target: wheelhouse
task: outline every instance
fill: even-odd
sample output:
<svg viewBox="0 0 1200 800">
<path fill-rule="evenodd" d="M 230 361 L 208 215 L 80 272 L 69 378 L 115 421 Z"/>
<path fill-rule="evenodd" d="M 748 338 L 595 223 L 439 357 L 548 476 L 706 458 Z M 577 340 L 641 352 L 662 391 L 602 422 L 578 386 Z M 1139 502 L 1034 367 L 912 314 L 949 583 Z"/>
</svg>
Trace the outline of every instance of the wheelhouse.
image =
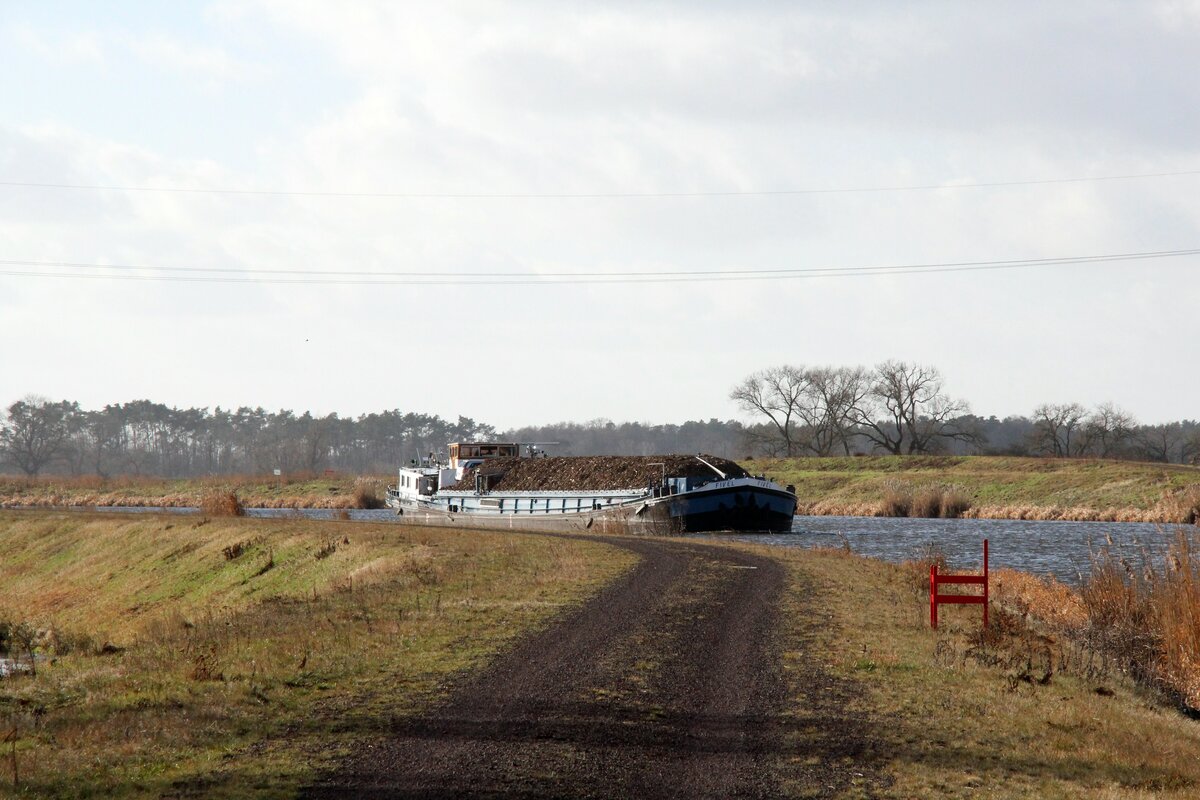
<svg viewBox="0 0 1200 800">
<path fill-rule="evenodd" d="M 469 468 L 482 461 L 494 458 L 517 457 L 521 456 L 521 445 L 517 443 L 480 443 L 469 442 L 465 443 L 450 443 L 449 448 L 449 466 L 453 469 L 457 470 Z"/>
</svg>

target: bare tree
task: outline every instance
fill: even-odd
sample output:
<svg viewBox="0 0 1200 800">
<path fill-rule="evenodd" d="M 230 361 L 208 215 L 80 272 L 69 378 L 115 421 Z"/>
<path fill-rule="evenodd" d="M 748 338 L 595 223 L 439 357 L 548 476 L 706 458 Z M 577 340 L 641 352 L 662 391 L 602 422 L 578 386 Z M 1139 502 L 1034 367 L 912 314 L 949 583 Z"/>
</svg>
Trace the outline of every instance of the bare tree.
<svg viewBox="0 0 1200 800">
<path fill-rule="evenodd" d="M 854 409 L 861 404 L 872 386 L 867 372 L 863 367 L 821 367 L 808 370 L 809 384 L 817 402 L 813 406 L 821 411 L 816 426 L 817 432 L 818 455 L 830 455 L 835 447 L 840 445 L 845 455 L 849 455 L 856 428 Z"/>
<path fill-rule="evenodd" d="M 68 447 L 74 416 L 79 413 L 78 404 L 65 401 L 55 403 L 44 398 L 31 395 L 12 404 L 8 409 L 8 421 L 0 430 L 0 452 L 30 477 L 34 477 L 51 462 L 65 453 Z"/>
<path fill-rule="evenodd" d="M 858 427 L 858 433 L 867 439 L 878 449 L 897 455 L 937 452 L 948 440 L 975 441 L 978 434 L 959 419 L 969 414 L 969 405 L 964 401 L 953 400 L 943 392 L 941 372 L 934 366 L 887 361 L 876 366 L 872 374 L 870 388 L 852 408 L 850 416 Z"/>
<path fill-rule="evenodd" d="M 1136 451 L 1138 455 L 1148 461 L 1167 463 L 1175 462 L 1188 463 L 1188 442 L 1181 424 L 1177 422 L 1165 424 L 1141 426 L 1136 430 Z"/>
<path fill-rule="evenodd" d="M 807 399 L 809 381 L 804 368 L 786 365 L 762 370 L 748 377 L 731 391 L 730 396 L 745 411 L 763 415 L 769 420 L 783 445 L 783 453 L 789 457 L 795 455 L 797 450 L 797 422 L 802 419 L 801 410 Z"/>
<path fill-rule="evenodd" d="M 1034 449 L 1042 454 L 1057 457 L 1072 457 L 1080 454 L 1081 445 L 1080 434 L 1083 423 L 1087 415 L 1086 409 L 1080 403 L 1050 404 L 1043 403 L 1034 409 L 1033 416 L 1034 430 L 1032 434 Z"/>
<path fill-rule="evenodd" d="M 1180 462 L 1200 466 L 1200 428 L 1194 426 L 1187 434 L 1183 436 L 1183 440 L 1180 446 Z"/>
<path fill-rule="evenodd" d="M 1123 410 L 1111 403 L 1100 404 L 1085 420 L 1083 427 L 1083 440 L 1079 449 L 1081 453 L 1090 452 L 1102 458 L 1113 458 L 1121 456 L 1127 449 L 1133 438 L 1137 423 L 1132 414 Z"/>
</svg>

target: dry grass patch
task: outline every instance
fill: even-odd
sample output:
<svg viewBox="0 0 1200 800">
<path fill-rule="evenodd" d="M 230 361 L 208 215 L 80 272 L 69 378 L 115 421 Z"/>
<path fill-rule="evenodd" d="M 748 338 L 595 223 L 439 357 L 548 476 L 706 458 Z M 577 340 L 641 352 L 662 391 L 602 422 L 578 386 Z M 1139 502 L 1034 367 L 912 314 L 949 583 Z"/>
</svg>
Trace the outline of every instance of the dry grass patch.
<svg viewBox="0 0 1200 800">
<path fill-rule="evenodd" d="M 993 628 L 984 635 L 978 606 L 951 606 L 940 609 L 940 630 L 931 631 L 928 620 L 928 564 L 892 565 L 856 557 L 843 551 L 776 550 L 772 554 L 790 564 L 798 581 L 813 588 L 814 600 L 787 617 L 824 620 L 813 646 L 835 676 L 862 686 L 862 696 L 847 700 L 847 710 L 865 715 L 880 743 L 871 765 L 886 770 L 892 785 L 875 788 L 887 797 L 1195 797 L 1200 790 L 1200 725 L 1130 682 L 1116 662 L 1087 652 L 1022 619 L 1020 613 L 993 606 Z M 1056 589 L 1047 589 L 1046 602 L 1053 602 Z"/>
</svg>

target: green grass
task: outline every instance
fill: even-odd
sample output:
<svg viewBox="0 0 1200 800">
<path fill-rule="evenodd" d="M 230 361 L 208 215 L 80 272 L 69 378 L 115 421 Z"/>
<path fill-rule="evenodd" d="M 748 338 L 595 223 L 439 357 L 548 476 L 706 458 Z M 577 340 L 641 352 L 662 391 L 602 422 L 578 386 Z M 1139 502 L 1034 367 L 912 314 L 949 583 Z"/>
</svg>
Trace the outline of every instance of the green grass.
<svg viewBox="0 0 1200 800">
<path fill-rule="evenodd" d="M 43 639 L 44 660 L 36 677 L 21 676 L 0 681 L 0 729 L 18 731 L 19 796 L 131 797 L 191 794 L 220 797 L 285 797 L 322 767 L 395 716 L 416 711 L 444 691 L 451 676 L 479 665 L 514 638 L 544 623 L 566 605 L 578 602 L 632 564 L 634 557 L 595 542 L 316 521 L 0 511 L 0 620 L 28 621 L 55 634 Z M 0 793 L 14 790 L 7 749 L 0 770 Z M 231 560 L 224 550 L 240 543 L 244 552 Z M 118 652 L 101 654 L 105 642 Z"/>
<path fill-rule="evenodd" d="M 781 483 L 794 485 L 803 510 L 813 513 L 869 514 L 880 505 L 890 488 L 917 489 L 930 486 L 953 486 L 968 497 L 975 515 L 1000 517 L 1039 516 L 1070 518 L 1138 518 L 1169 522 L 1175 500 L 1189 492 L 1200 491 L 1200 469 L 1194 467 L 1092 459 L 1042 459 L 1007 457 L 875 456 L 867 457 L 761 459 L 744 463 L 751 472 L 762 473 Z"/>
</svg>

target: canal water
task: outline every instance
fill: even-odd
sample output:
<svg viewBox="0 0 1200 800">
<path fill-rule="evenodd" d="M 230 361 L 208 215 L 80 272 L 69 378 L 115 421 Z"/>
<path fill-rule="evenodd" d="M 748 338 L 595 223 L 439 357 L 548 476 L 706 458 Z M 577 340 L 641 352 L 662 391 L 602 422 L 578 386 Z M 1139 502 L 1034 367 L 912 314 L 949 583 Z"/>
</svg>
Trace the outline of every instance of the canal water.
<svg viewBox="0 0 1200 800">
<path fill-rule="evenodd" d="M 1038 574 L 1052 574 L 1066 583 L 1076 583 L 1090 572 L 1093 554 L 1107 547 L 1138 565 L 1145 554 L 1161 554 L 1174 539 L 1179 526 L 1137 523 L 849 517 L 831 516 L 797 516 L 790 533 L 760 534 L 723 534 L 718 537 L 783 547 L 848 547 L 856 553 L 892 562 L 916 559 L 933 548 L 945 555 L 950 569 L 971 569 L 980 567 L 983 539 L 988 538 L 991 569 L 1008 568 Z M 331 519 L 343 512 L 325 509 L 277 509 L 247 508 L 248 517 Z M 368 510 L 352 509 L 347 512 L 353 521 L 395 522 L 395 512 L 389 509 Z M 95 511 L 197 513 L 196 508 L 99 508 Z M 1185 526 L 1191 536 L 1200 541 L 1200 528 Z"/>
<path fill-rule="evenodd" d="M 980 568 L 983 540 L 988 538 L 990 569 L 1007 568 L 1039 574 L 1052 574 L 1066 583 L 1076 583 L 1090 572 L 1093 554 L 1106 547 L 1139 565 L 1144 553 L 1160 554 L 1174 538 L 1179 526 L 1142 523 L 1082 522 L 1009 520 L 887 518 L 821 516 L 796 518 L 791 533 L 782 534 L 737 535 L 730 538 L 763 544 L 790 547 L 848 547 L 856 553 L 892 562 L 918 558 L 932 548 L 945 554 L 950 569 Z M 1185 527 L 1195 538 L 1200 536 L 1194 525 Z"/>
</svg>

